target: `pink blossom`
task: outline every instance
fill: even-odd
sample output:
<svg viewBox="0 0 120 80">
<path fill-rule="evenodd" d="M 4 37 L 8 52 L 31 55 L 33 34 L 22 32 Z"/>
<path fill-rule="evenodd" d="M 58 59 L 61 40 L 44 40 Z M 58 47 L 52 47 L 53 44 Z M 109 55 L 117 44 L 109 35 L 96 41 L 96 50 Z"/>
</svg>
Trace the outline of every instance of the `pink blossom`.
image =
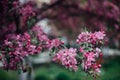
<svg viewBox="0 0 120 80">
<path fill-rule="evenodd" d="M 100 71 L 101 65 L 96 63 L 95 60 L 96 62 L 96 58 L 95 58 L 97 53 L 91 52 L 86 52 L 88 53 L 84 53 L 83 58 L 84 56 L 83 64 L 82 62 L 83 68 L 87 71 L 93 71 L 97 73 L 101 72 Z M 98 57 L 98 56 L 97 55 L 97 57 Z"/>
<path fill-rule="evenodd" d="M 85 70 L 91 69 L 90 68 L 92 64 L 91 61 L 84 61 L 83 59 L 82 66 Z"/>
<path fill-rule="evenodd" d="M 22 8 L 20 11 L 21 15 L 22 13 L 23 19 L 25 21 L 31 17 L 35 16 L 35 11 L 34 13 L 33 7 L 29 6 L 31 5 L 27 5 L 23 7 Z"/>
<path fill-rule="evenodd" d="M 83 33 L 79 34 L 78 39 L 76 41 L 78 44 L 84 42 L 91 42 L 91 35 L 90 37 L 91 33 L 87 32 L 81 32 Z"/>
<path fill-rule="evenodd" d="M 22 39 L 25 43 L 26 41 L 26 45 L 30 45 L 31 43 L 31 37 L 29 33 L 25 32 L 23 36 L 22 35 Z"/>
<path fill-rule="evenodd" d="M 40 42 L 41 41 L 47 41 L 48 39 L 48 37 L 47 36 L 43 34 L 43 35 L 38 34 L 37 36 Z"/>
<path fill-rule="evenodd" d="M 41 45 L 38 45 L 38 46 L 32 43 L 31 40 L 32 37 L 31 36 L 29 33 L 26 32 L 22 35 L 15 35 L 16 38 L 8 39 L 4 41 L 3 52 L 4 50 L 3 56 L 7 55 L 6 54 L 10 55 L 8 56 L 10 60 L 8 61 L 7 62 L 6 57 L 2 58 L 5 60 L 3 60 L 4 68 L 9 69 L 10 69 L 14 70 L 18 68 L 18 65 L 16 64 L 20 63 L 21 63 L 21 62 L 25 56 L 33 55 L 38 53 L 43 50 L 42 49 Z"/>
<path fill-rule="evenodd" d="M 83 53 L 85 54 L 83 55 L 87 61 L 95 61 L 95 53 L 93 52 L 85 52 L 87 53 Z"/>
<path fill-rule="evenodd" d="M 106 35 L 105 35 L 103 31 L 100 31 L 96 32 L 93 34 L 94 38 L 95 36 L 97 40 L 103 40 Z"/>
<path fill-rule="evenodd" d="M 43 46 L 38 45 L 36 48 L 35 53 L 37 53 L 41 52 L 43 48 L 41 47 Z"/>
<path fill-rule="evenodd" d="M 4 40 L 5 45 L 11 45 L 12 43 L 10 41 L 6 40 Z"/>
<path fill-rule="evenodd" d="M 100 72 L 101 65 L 99 64 L 94 63 L 93 65 L 92 63 L 92 67 L 94 71 L 95 72 L 100 73 L 101 71 Z"/>
<path fill-rule="evenodd" d="M 95 61 L 95 54 L 92 52 L 87 52 L 83 54 L 83 56 L 85 59 L 83 61 L 83 66 L 85 70 L 89 69 L 91 66 L 93 61 Z"/>
<path fill-rule="evenodd" d="M 94 49 L 96 50 L 96 53 L 100 53 L 101 51 L 101 49 L 99 48 Z"/>
<path fill-rule="evenodd" d="M 48 48 L 51 49 L 54 47 L 57 47 L 61 45 L 62 43 L 63 45 L 63 42 L 56 38 L 57 39 L 50 40 L 46 42 Z"/>
<path fill-rule="evenodd" d="M 82 54 L 84 51 L 85 50 L 81 47 L 80 46 L 79 50 Z"/>
<path fill-rule="evenodd" d="M 79 35 L 77 40 L 76 41 L 78 44 L 86 42 L 87 43 L 97 44 L 95 43 L 98 42 L 99 42 L 103 40 L 105 36 L 104 32 L 103 31 L 99 31 L 94 33 L 87 32 L 83 32 L 80 34 Z"/>
<path fill-rule="evenodd" d="M 32 30 L 35 34 L 36 37 L 37 35 L 38 40 L 44 42 L 45 40 L 45 42 L 49 40 L 47 36 L 39 25 L 35 25 L 32 29 Z"/>
<path fill-rule="evenodd" d="M 76 49 L 71 48 L 69 49 L 63 49 L 58 52 L 53 58 L 53 61 L 60 63 L 67 68 L 70 68 L 74 70 L 75 72 L 78 68 L 77 65 L 77 61 L 75 57 L 76 57 L 77 53 L 76 54 Z"/>
</svg>

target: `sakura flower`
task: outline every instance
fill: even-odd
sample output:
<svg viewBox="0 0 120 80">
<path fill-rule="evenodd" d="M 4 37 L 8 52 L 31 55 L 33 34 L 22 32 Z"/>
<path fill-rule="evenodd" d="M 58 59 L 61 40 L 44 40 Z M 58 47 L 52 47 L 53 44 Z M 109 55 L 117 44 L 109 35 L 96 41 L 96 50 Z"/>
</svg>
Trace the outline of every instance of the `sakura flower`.
<svg viewBox="0 0 120 80">
<path fill-rule="evenodd" d="M 45 42 L 49 40 L 45 33 L 44 33 L 42 29 L 39 25 L 35 25 L 32 29 L 32 30 L 35 34 L 36 37 L 37 35 L 38 40 L 42 42 L 44 42 L 45 40 Z"/>
<path fill-rule="evenodd" d="M 90 38 L 91 33 L 87 32 L 81 32 L 83 33 L 79 34 L 78 39 L 76 41 L 78 44 L 84 42 L 91 42 L 91 38 L 90 40 L 91 36 Z"/>
<path fill-rule="evenodd" d="M 35 14 L 35 13 L 33 9 L 30 5 L 27 5 L 23 7 L 20 11 L 21 15 L 22 14 L 24 21 L 25 21 L 31 17 L 36 15 Z"/>
<path fill-rule="evenodd" d="M 57 47 L 61 45 L 62 44 L 64 43 L 58 39 L 52 39 L 54 40 L 50 40 L 46 42 L 48 48 L 51 49 L 54 47 Z"/>
<path fill-rule="evenodd" d="M 100 72 L 101 65 L 99 64 L 94 63 L 93 65 L 92 63 L 92 67 L 94 71 L 95 72 L 100 73 L 101 71 Z"/>
<path fill-rule="evenodd" d="M 92 33 L 88 32 L 83 32 L 80 34 L 79 35 L 77 41 L 76 39 L 77 44 L 84 43 L 84 42 L 94 44 L 96 44 L 96 42 L 99 42 L 104 39 L 105 35 L 103 31 L 99 31 L 99 32 Z"/>
<path fill-rule="evenodd" d="M 101 49 L 99 48 L 97 48 L 95 49 L 97 53 L 100 53 L 101 51 Z"/>
<path fill-rule="evenodd" d="M 95 53 L 93 52 L 85 52 L 87 53 L 83 53 L 85 54 L 83 55 L 87 61 L 95 61 Z"/>
<path fill-rule="evenodd" d="M 85 50 L 81 47 L 80 46 L 79 50 L 82 54 L 84 51 Z"/>
<path fill-rule="evenodd" d="M 93 35 L 99 40 L 105 39 L 103 38 L 106 36 L 103 31 L 98 31 L 99 32 L 95 32 Z"/>
<path fill-rule="evenodd" d="M 76 57 L 77 53 L 76 54 L 76 49 L 71 48 L 69 49 L 63 49 L 58 52 L 53 58 L 53 61 L 57 62 L 61 64 L 67 68 L 73 69 L 75 72 L 78 68 L 77 65 L 77 61 L 75 57 Z"/>
</svg>

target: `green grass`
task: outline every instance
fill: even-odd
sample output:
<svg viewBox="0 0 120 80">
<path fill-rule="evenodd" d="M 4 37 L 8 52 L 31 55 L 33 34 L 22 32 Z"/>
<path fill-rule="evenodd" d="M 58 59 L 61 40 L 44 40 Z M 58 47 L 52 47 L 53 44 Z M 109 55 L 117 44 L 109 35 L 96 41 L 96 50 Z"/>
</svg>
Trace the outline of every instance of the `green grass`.
<svg viewBox="0 0 120 80">
<path fill-rule="evenodd" d="M 63 67 L 53 64 L 48 64 L 49 67 L 45 66 L 42 66 L 35 70 L 35 74 L 37 79 L 38 77 L 40 78 L 35 80 L 41 80 L 43 79 L 39 77 L 43 76 L 47 78 L 44 80 L 93 80 L 92 77 L 88 76 L 83 72 L 80 70 L 76 71 L 78 72 L 73 72 L 63 68 Z M 120 59 L 119 59 L 120 57 L 115 57 L 111 58 L 105 59 L 105 63 L 103 64 L 103 68 L 101 70 L 100 78 L 97 80 L 120 80 Z"/>
<path fill-rule="evenodd" d="M 53 64 L 40 65 L 39 68 L 35 68 L 34 72 L 35 74 L 35 80 L 94 80 L 89 76 L 87 76 L 84 72 L 83 73 L 80 69 L 76 72 L 71 71 L 60 66 L 52 63 Z M 99 80 L 120 80 L 120 59 L 119 59 L 120 57 L 110 57 L 106 59 L 105 58 L 105 63 L 103 65 L 102 72 L 101 72 Z M 10 71 L 6 72 L 8 71 L 0 70 L 0 80 L 18 80 L 18 72 Z"/>
</svg>

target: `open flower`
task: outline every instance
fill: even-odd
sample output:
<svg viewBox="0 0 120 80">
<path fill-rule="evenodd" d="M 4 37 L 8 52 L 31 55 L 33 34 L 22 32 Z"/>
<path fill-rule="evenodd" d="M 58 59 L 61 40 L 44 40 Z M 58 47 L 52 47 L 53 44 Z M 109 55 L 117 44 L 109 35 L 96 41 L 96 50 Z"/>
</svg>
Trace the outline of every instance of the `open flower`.
<svg viewBox="0 0 120 80">
<path fill-rule="evenodd" d="M 53 61 L 60 63 L 67 68 L 70 68 L 74 70 L 75 72 L 78 68 L 77 65 L 77 61 L 75 57 L 76 57 L 77 53 L 76 54 L 76 49 L 71 48 L 69 49 L 63 49 L 61 50 L 54 56 Z"/>
</svg>

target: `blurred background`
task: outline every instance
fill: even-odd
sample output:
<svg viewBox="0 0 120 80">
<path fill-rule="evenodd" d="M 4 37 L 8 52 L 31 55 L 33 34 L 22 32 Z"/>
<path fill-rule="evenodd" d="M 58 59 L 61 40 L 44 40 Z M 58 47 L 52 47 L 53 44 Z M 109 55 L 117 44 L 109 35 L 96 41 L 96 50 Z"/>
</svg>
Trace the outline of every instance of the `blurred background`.
<svg viewBox="0 0 120 80">
<path fill-rule="evenodd" d="M 30 2 L 35 4 L 34 5 L 35 11 L 37 15 L 36 19 L 36 23 L 41 26 L 45 33 L 49 35 L 50 36 L 62 36 L 64 41 L 67 46 L 76 46 L 75 43 L 76 37 L 77 39 L 78 34 L 86 29 L 93 32 L 96 31 L 104 31 L 107 35 L 106 37 L 104 46 L 102 48 L 103 52 L 103 56 L 101 72 L 99 78 L 99 80 L 120 80 L 120 0 L 71 0 L 20 0 L 20 1 L 23 5 L 28 3 L 28 1 L 32 1 Z M 29 57 L 28 61 L 32 67 L 32 73 L 30 77 L 26 71 L 26 73 L 18 74 L 18 72 L 12 71 L 8 71 L 0 70 L 0 80 L 93 80 L 90 76 L 85 74 L 80 68 L 77 72 L 73 72 L 68 70 L 61 66 L 52 62 L 50 57 L 48 53 L 50 52 L 48 51 L 45 52 L 40 54 L 36 56 L 33 56 Z"/>
</svg>

